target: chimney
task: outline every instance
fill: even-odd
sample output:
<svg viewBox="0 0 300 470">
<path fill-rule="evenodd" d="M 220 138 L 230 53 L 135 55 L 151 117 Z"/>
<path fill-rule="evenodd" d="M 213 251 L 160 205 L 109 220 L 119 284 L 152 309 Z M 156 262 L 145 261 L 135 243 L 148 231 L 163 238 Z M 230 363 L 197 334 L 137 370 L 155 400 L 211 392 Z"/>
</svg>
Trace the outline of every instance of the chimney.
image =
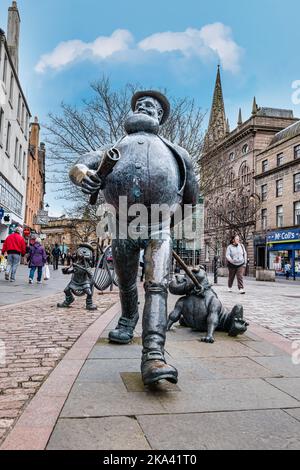
<svg viewBox="0 0 300 470">
<path fill-rule="evenodd" d="M 39 139 L 40 127 L 39 122 L 37 117 L 35 115 L 34 120 L 35 121 L 30 124 L 31 131 L 30 129 L 30 138 L 29 142 L 31 147 L 34 149 L 35 154 L 36 158 L 37 156 L 39 145 Z"/>
<path fill-rule="evenodd" d="M 12 2 L 12 6 L 8 10 L 8 14 L 7 37 L 7 43 L 10 55 L 15 68 L 18 74 L 19 60 L 19 45 L 20 23 L 21 22 L 16 0 Z"/>
</svg>

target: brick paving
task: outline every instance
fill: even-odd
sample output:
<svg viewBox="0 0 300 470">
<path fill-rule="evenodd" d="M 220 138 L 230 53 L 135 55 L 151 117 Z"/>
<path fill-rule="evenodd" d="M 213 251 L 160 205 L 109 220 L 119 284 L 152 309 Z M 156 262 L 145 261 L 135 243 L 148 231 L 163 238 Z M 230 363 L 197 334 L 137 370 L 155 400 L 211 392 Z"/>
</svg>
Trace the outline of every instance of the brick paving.
<svg viewBox="0 0 300 470">
<path fill-rule="evenodd" d="M 58 294 L 14 306 L 9 306 L 0 308 L 0 441 L 2 440 L 21 414 L 24 408 L 38 390 L 49 374 L 84 331 L 101 315 L 119 299 L 116 294 L 95 295 L 95 300 L 98 306 L 98 310 L 94 312 L 89 312 L 84 309 L 84 299 L 77 298 L 72 308 L 64 310 L 56 307 L 57 302 L 63 298 L 63 294 Z"/>
</svg>

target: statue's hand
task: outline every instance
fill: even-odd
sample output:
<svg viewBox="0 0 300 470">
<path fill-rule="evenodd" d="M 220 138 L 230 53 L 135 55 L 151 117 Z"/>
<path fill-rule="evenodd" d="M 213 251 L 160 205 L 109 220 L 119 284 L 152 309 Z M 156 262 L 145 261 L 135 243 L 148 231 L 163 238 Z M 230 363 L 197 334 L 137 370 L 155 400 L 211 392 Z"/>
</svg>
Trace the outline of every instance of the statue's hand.
<svg viewBox="0 0 300 470">
<path fill-rule="evenodd" d="M 90 195 L 95 193 L 104 187 L 103 180 L 99 176 L 95 170 L 89 169 L 86 165 L 82 164 L 76 164 L 71 168 L 69 175 L 72 182 L 77 185 L 81 187 L 83 192 Z"/>
<path fill-rule="evenodd" d="M 86 173 L 86 174 L 82 180 L 81 185 L 82 191 L 86 194 L 90 195 L 96 193 L 101 189 L 103 189 L 104 186 L 103 181 L 99 176 L 96 171 L 92 170 L 89 169 Z"/>
</svg>

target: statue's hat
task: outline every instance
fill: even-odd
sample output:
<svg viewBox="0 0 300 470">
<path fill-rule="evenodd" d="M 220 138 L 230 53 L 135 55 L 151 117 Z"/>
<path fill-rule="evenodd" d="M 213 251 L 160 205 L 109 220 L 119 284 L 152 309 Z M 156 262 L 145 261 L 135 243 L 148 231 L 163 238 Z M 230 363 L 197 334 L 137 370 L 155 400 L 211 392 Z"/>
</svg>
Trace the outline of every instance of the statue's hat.
<svg viewBox="0 0 300 470">
<path fill-rule="evenodd" d="M 133 96 L 131 102 L 131 107 L 134 112 L 136 104 L 136 103 L 140 98 L 148 96 L 153 98 L 157 100 L 160 104 L 163 110 L 163 116 L 162 116 L 160 124 L 162 125 L 168 118 L 170 114 L 170 104 L 167 98 L 161 93 L 157 91 L 153 90 L 144 90 L 142 91 L 137 91 Z"/>
<path fill-rule="evenodd" d="M 80 243 L 78 247 L 79 248 L 86 248 L 90 250 L 92 253 L 94 250 L 91 244 L 87 243 Z"/>
</svg>

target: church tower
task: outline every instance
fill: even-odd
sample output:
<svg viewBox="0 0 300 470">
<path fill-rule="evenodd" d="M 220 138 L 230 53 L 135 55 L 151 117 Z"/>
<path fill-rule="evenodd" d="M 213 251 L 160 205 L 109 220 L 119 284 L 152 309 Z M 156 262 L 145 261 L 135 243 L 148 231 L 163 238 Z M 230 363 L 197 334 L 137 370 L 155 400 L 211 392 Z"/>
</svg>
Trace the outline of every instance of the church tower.
<svg viewBox="0 0 300 470">
<path fill-rule="evenodd" d="M 205 136 L 204 145 L 205 151 L 209 150 L 209 149 L 220 141 L 228 135 L 228 128 L 226 118 L 225 111 L 222 88 L 220 70 L 220 66 L 218 65 L 217 75 L 216 80 L 213 98 L 210 116 L 208 128 Z"/>
</svg>

